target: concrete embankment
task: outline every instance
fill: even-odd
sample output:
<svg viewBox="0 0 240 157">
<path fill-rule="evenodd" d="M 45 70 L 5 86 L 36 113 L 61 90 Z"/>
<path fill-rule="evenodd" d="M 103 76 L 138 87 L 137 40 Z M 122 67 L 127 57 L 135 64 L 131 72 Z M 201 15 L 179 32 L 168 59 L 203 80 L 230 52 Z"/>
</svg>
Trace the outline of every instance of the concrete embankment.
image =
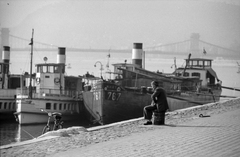
<svg viewBox="0 0 240 157">
<path fill-rule="evenodd" d="M 86 129 L 82 127 L 74 127 L 60 130 L 48 133 L 36 139 L 23 142 L 15 144 L 2 146 L 0 148 L 1 156 L 52 156 L 57 153 L 60 154 L 72 149 L 82 149 L 86 148 L 111 141 L 122 139 L 124 140 L 127 137 L 134 137 L 138 134 L 144 135 L 143 136 L 158 130 L 163 130 L 162 126 L 143 126 L 144 121 L 143 118 L 139 118 L 112 124 L 91 128 Z M 201 119 L 200 114 L 204 117 L 212 117 L 212 116 L 240 109 L 240 98 L 238 98 L 222 102 L 213 103 L 175 111 L 166 113 L 166 127 L 170 126 L 170 127 L 174 126 L 199 119 Z"/>
</svg>

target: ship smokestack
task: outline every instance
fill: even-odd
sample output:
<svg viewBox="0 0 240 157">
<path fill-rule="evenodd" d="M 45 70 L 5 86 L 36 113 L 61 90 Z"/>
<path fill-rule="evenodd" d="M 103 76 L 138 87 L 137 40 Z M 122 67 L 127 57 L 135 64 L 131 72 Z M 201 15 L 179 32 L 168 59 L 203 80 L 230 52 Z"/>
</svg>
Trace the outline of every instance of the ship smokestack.
<svg viewBox="0 0 240 157">
<path fill-rule="evenodd" d="M 139 66 L 141 69 L 142 67 L 142 56 L 143 52 L 142 47 L 142 43 L 135 43 L 133 44 L 132 55 L 132 64 L 140 65 Z"/>
<path fill-rule="evenodd" d="M 5 63 L 9 63 L 10 61 L 10 47 L 8 46 L 3 46 L 2 59 L 4 64 Z"/>
<path fill-rule="evenodd" d="M 57 63 L 61 63 L 65 64 L 66 63 L 66 59 L 65 52 L 66 48 L 64 47 L 59 47 L 58 50 L 57 59 Z"/>
</svg>

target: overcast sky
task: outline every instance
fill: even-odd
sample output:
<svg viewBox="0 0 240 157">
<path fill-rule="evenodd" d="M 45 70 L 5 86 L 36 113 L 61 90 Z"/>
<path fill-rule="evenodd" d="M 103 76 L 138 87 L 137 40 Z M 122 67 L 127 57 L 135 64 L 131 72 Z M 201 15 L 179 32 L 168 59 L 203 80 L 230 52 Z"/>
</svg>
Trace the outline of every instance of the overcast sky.
<svg viewBox="0 0 240 157">
<path fill-rule="evenodd" d="M 30 40 L 33 27 L 35 31 L 34 37 L 35 41 L 67 47 L 88 48 L 131 48 L 133 42 L 142 42 L 146 47 L 155 45 L 164 44 L 181 41 L 188 39 L 192 33 L 200 33 L 200 39 L 210 43 L 225 47 L 229 47 L 233 42 L 240 44 L 240 1 L 236 0 L 87 0 L 32 0 L 0 0 L 0 27 L 5 27 L 10 28 L 10 34 Z"/>
</svg>

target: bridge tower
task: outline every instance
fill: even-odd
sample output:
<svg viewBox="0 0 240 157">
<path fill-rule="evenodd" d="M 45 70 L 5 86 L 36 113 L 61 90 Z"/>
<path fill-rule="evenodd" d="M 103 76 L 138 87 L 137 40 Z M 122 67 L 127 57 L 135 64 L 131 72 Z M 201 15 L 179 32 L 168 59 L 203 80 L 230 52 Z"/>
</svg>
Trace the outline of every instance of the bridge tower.
<svg viewBox="0 0 240 157">
<path fill-rule="evenodd" d="M 199 45 L 199 40 L 200 36 L 199 33 L 192 33 L 190 37 L 190 53 L 191 53 L 197 56 L 201 53 L 198 52 L 200 52 Z"/>
<path fill-rule="evenodd" d="M 1 31 L 1 37 L 0 38 L 1 40 L 0 45 L 1 43 L 0 48 L 0 62 L 2 62 L 2 56 L 3 48 L 2 50 L 3 46 L 10 46 L 9 43 L 9 31 L 10 33 L 9 28 L 2 28 Z"/>
</svg>

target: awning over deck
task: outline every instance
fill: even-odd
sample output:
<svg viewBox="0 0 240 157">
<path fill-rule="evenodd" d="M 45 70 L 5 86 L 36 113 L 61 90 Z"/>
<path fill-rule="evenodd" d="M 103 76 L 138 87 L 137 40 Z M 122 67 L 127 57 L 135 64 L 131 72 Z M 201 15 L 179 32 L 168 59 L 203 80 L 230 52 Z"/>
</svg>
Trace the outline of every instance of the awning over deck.
<svg viewBox="0 0 240 157">
<path fill-rule="evenodd" d="M 211 68 L 207 68 L 207 71 L 219 81 L 219 80 L 215 71 Z"/>
</svg>

